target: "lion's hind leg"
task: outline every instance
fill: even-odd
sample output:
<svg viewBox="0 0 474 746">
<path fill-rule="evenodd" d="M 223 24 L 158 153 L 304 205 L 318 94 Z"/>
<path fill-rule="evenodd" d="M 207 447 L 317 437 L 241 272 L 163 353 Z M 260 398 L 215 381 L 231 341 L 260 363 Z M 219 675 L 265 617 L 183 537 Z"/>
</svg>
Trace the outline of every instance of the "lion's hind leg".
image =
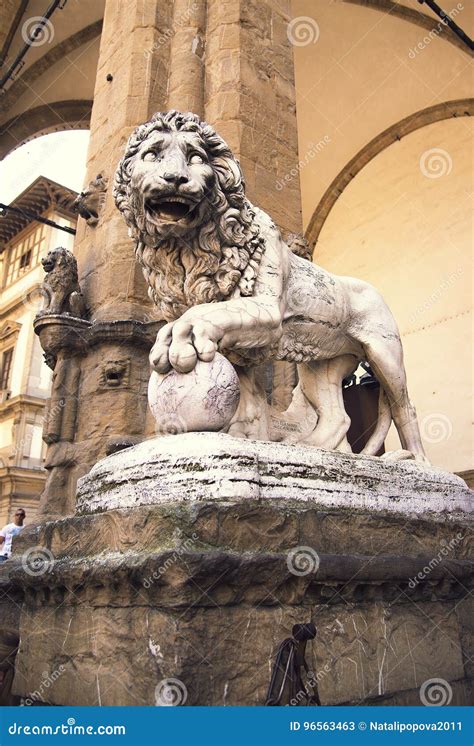
<svg viewBox="0 0 474 746">
<path fill-rule="evenodd" d="M 403 359 L 403 353 L 400 341 L 392 339 L 387 342 L 380 341 L 365 343 L 364 348 L 368 361 L 379 382 L 383 388 L 389 403 L 391 415 L 399 435 L 402 448 L 416 459 L 422 462 L 427 462 L 420 434 L 415 408 L 409 398 L 408 394 L 405 369 Z"/>
<path fill-rule="evenodd" d="M 351 451 L 346 437 L 351 421 L 344 407 L 342 388 L 343 379 L 352 374 L 357 367 L 359 362 L 354 355 L 342 355 L 332 359 L 299 364 L 298 371 L 300 386 L 304 395 L 316 412 L 318 418 L 316 426 L 309 436 L 305 438 L 304 443 L 330 450 L 336 450 Z"/>
</svg>

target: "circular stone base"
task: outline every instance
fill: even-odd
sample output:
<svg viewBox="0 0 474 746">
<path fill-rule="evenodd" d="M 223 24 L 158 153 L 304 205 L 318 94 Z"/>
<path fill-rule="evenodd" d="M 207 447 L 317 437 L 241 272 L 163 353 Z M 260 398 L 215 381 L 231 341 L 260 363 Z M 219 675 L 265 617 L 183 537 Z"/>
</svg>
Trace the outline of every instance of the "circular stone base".
<svg viewBox="0 0 474 746">
<path fill-rule="evenodd" d="M 461 478 L 433 467 L 425 467 L 409 461 L 390 463 L 379 458 L 328 451 L 322 449 L 271 442 L 246 440 L 219 433 L 189 433 L 180 435 L 153 438 L 99 461 L 78 483 L 77 510 L 84 513 L 149 504 L 211 500 L 265 500 L 302 501 L 314 505 L 372 512 L 400 513 L 412 517 L 430 516 L 438 520 L 459 519 L 466 520 L 473 508 L 472 493 Z"/>
</svg>

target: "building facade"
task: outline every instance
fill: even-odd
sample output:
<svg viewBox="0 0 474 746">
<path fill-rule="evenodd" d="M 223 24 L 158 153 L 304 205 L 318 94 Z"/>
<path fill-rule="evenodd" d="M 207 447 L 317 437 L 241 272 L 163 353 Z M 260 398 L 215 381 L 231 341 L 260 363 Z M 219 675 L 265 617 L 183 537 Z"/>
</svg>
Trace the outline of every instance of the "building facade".
<svg viewBox="0 0 474 746">
<path fill-rule="evenodd" d="M 72 206 L 77 193 L 40 176 L 10 204 L 12 211 L 4 210 L 0 220 L 0 473 L 0 525 L 9 522 L 15 509 L 20 506 L 25 508 L 28 522 L 34 519 L 46 477 L 44 467 L 45 445 L 42 439 L 43 417 L 51 386 L 51 369 L 45 364 L 39 341 L 33 330 L 33 320 L 42 300 L 40 289 L 44 275 L 41 260 L 51 249 L 60 245 L 72 249 L 74 236 L 53 226 L 32 220 L 28 215 L 35 214 L 61 226 L 73 229 L 76 224 L 76 216 Z"/>
</svg>

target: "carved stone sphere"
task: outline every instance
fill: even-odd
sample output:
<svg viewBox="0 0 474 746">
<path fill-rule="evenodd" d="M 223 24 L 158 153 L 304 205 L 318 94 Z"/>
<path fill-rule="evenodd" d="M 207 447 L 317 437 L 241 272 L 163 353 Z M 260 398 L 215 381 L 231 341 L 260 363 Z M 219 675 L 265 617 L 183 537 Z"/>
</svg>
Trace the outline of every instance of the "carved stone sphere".
<svg viewBox="0 0 474 746">
<path fill-rule="evenodd" d="M 157 432 L 163 434 L 176 434 L 186 432 L 219 431 L 227 428 L 238 407 L 240 396 L 239 380 L 232 364 L 217 352 L 212 362 L 198 361 L 194 370 L 185 374 L 172 370 L 164 375 L 152 371 L 148 388 L 148 402 L 156 422 Z"/>
</svg>

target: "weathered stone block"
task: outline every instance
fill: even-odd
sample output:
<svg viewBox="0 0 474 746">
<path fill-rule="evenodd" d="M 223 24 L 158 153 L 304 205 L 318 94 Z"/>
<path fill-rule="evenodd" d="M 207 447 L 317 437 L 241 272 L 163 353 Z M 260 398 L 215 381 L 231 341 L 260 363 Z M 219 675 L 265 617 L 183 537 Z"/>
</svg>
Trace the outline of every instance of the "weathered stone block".
<svg viewBox="0 0 474 746">
<path fill-rule="evenodd" d="M 156 688 L 166 678 L 177 678 L 186 689 L 188 705 L 263 704 L 276 649 L 295 623 L 315 622 L 319 634 L 306 651 L 310 667 L 317 675 L 322 704 L 420 704 L 420 686 L 430 678 L 443 678 L 452 692 L 452 705 L 469 702 L 472 564 L 466 558 L 470 528 L 469 514 L 461 509 L 468 494 L 455 477 L 411 464 L 386 464 L 380 460 L 241 440 L 208 434 L 155 439 L 103 460 L 79 485 L 79 515 L 28 528 L 15 541 L 15 557 L 0 572 L 9 576 L 8 587 L 22 605 L 20 624 L 21 647 L 17 659 L 14 690 L 24 696 L 36 690 L 45 672 L 61 671 L 46 695 L 52 704 L 154 705 Z M 38 547 L 49 560 L 44 572 L 32 576 L 25 558 Z M 306 564 L 295 564 L 296 552 L 306 556 Z"/>
</svg>

